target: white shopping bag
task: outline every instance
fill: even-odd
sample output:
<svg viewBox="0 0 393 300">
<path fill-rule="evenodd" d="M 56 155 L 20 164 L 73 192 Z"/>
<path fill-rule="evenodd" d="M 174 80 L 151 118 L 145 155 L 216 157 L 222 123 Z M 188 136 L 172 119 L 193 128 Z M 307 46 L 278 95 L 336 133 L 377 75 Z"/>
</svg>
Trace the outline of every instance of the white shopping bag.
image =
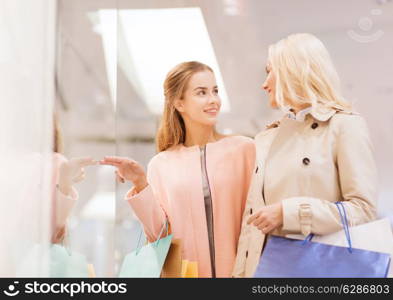
<svg viewBox="0 0 393 300">
<path fill-rule="evenodd" d="M 389 253 L 393 260 L 393 236 L 391 224 L 388 218 L 378 220 L 356 226 L 349 227 L 352 243 L 352 247 L 355 248 L 379 252 Z M 327 235 L 315 235 L 312 240 L 315 242 L 338 246 L 348 246 L 348 244 L 344 230 L 343 230 Z M 303 235 L 295 234 L 289 234 L 285 237 L 301 240 L 305 238 Z M 393 261 L 390 266 L 388 277 L 393 278 Z"/>
</svg>

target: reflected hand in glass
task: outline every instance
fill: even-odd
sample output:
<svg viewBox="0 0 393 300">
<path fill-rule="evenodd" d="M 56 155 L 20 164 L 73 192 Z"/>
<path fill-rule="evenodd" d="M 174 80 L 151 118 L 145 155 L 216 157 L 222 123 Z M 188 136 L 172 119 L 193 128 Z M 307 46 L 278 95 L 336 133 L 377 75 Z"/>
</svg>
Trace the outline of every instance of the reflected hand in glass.
<svg viewBox="0 0 393 300">
<path fill-rule="evenodd" d="M 55 207 L 55 226 L 52 238 L 52 243 L 62 243 L 67 231 L 66 227 L 67 219 L 78 197 L 78 194 L 74 188 L 73 184 L 80 182 L 85 178 L 85 172 L 84 167 L 97 164 L 91 157 L 87 157 L 73 158 L 69 160 L 64 156 L 62 154 L 56 153 L 55 158 L 55 173 L 58 172 L 58 176 L 57 183 L 58 191 L 55 195 L 54 203 Z"/>
<path fill-rule="evenodd" d="M 89 157 L 83 157 L 81 158 L 75 158 L 68 160 L 63 159 L 59 167 L 59 181 L 58 183 L 60 191 L 66 195 L 70 194 L 70 191 L 72 187 L 73 183 L 77 183 L 81 181 L 85 178 L 85 172 L 84 167 L 97 164 L 98 163 Z"/>
</svg>

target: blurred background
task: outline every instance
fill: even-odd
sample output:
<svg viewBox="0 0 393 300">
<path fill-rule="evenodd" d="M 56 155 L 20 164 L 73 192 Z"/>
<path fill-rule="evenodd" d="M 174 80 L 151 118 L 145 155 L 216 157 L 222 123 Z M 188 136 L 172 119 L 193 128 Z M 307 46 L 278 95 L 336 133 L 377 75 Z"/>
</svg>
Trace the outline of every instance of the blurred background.
<svg viewBox="0 0 393 300">
<path fill-rule="evenodd" d="M 0 53 L 2 106 L 7 109 L 1 112 L 1 157 L 12 157 L 5 162 L 9 167 L 1 171 L 0 193 L 3 199 L 15 198 L 11 188 L 6 183 L 10 173 L 19 174 L 13 163 L 21 160 L 9 149 L 21 149 L 24 155 L 39 152 L 44 156 L 50 152 L 52 112 L 55 112 L 61 128 L 64 146 L 63 155 L 68 158 L 89 156 L 99 160 L 105 155 L 117 155 L 130 157 L 146 165 L 155 153 L 154 138 L 163 104 L 163 81 L 170 68 L 183 61 L 198 60 L 211 66 L 215 71 L 223 104 L 218 130 L 226 134 L 238 134 L 253 137 L 269 123 L 280 117 L 280 113 L 269 108 L 266 95 L 260 87 L 265 79 L 265 67 L 268 46 L 291 33 L 309 32 L 321 39 L 329 51 L 341 77 L 344 95 L 367 120 L 374 146 L 379 175 L 379 195 L 378 210 L 380 217 L 388 217 L 393 221 L 393 133 L 393 1 L 389 0 L 297 0 L 142 0 L 38 0 L 34 1 L 2 0 L 0 4 L 1 42 Z M 75 186 L 79 194 L 78 200 L 68 218 L 67 248 L 83 255 L 94 267 L 96 276 L 107 277 L 117 276 L 123 257 L 135 248 L 141 227 L 123 197 L 131 185 L 115 183 L 114 168 L 106 166 L 86 167 L 86 179 Z M 49 185 L 47 172 L 42 162 L 35 184 L 40 185 L 36 216 L 42 216 L 30 220 L 30 228 L 43 238 L 39 232 L 49 215 L 43 189 Z M 9 202 L 2 201 L 2 213 L 6 214 L 0 221 L 8 225 L 9 211 L 19 211 L 21 206 L 14 200 L 11 210 Z M 9 243 L 19 243 L 14 238 L 8 237 Z M 3 254 L 11 250 L 4 246 Z M 19 201 L 26 201 L 22 195 Z"/>
</svg>

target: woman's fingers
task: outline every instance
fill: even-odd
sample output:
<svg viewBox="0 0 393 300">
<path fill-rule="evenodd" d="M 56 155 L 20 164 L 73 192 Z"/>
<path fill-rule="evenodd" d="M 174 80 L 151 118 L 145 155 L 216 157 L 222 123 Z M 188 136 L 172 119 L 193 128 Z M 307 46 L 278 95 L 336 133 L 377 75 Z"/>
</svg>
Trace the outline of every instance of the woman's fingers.
<svg viewBox="0 0 393 300">
<path fill-rule="evenodd" d="M 78 175 L 82 176 L 86 175 L 84 174 L 86 173 L 84 168 L 81 168 L 78 173 Z"/>
<path fill-rule="evenodd" d="M 85 172 L 82 168 L 81 173 L 80 171 L 78 175 L 73 178 L 73 182 L 76 183 L 77 183 L 85 179 Z"/>
<path fill-rule="evenodd" d="M 257 227 L 261 226 L 263 226 L 261 225 L 266 226 L 267 222 L 266 218 L 265 218 L 262 216 L 261 216 L 255 220 L 254 221 L 252 224 Z"/>
<path fill-rule="evenodd" d="M 260 213 L 259 212 L 254 214 L 248 219 L 247 224 L 249 225 L 255 221 L 259 216 Z"/>
<path fill-rule="evenodd" d="M 107 156 L 106 156 L 99 162 L 106 163 L 124 164 L 125 163 L 130 164 L 134 164 L 138 163 L 134 160 L 126 157 Z"/>
<path fill-rule="evenodd" d="M 79 158 L 74 158 L 70 160 L 70 163 L 74 166 L 76 166 L 82 168 L 88 166 L 97 164 L 97 163 L 93 158 L 89 157 L 77 157 Z"/>
<path fill-rule="evenodd" d="M 99 164 L 102 165 L 109 165 L 114 166 L 119 168 L 122 165 L 128 160 L 124 159 L 112 158 L 107 158 L 107 157 L 102 160 L 99 161 Z"/>
<path fill-rule="evenodd" d="M 267 233 L 271 231 L 275 228 L 275 226 L 270 219 L 271 218 L 267 218 L 261 211 L 255 214 L 250 217 L 247 223 L 250 224 L 251 224 L 256 227 L 264 233 L 266 234 Z"/>
<path fill-rule="evenodd" d="M 263 215 L 262 216 L 262 211 L 260 211 L 256 213 L 251 216 L 248 220 L 247 224 L 251 224 L 251 223 L 256 226 L 258 224 L 265 219 Z"/>
<path fill-rule="evenodd" d="M 267 225 L 263 226 L 265 225 L 263 225 L 257 228 L 259 229 L 265 234 L 266 234 L 270 233 L 274 228 L 275 230 L 275 226 L 271 224 Z"/>
<path fill-rule="evenodd" d="M 93 158 L 89 157 L 85 157 L 81 158 L 78 158 L 77 161 L 78 161 L 80 166 L 83 167 L 84 167 L 97 164 L 97 160 L 96 162 Z"/>
<path fill-rule="evenodd" d="M 73 179 L 74 184 L 75 183 L 78 183 L 84 180 L 85 179 L 85 175 L 83 174 Z"/>
<path fill-rule="evenodd" d="M 103 160 L 102 161 L 114 163 L 118 163 L 118 164 L 122 163 L 127 160 L 129 159 L 121 157 L 113 156 L 105 156 Z"/>
<path fill-rule="evenodd" d="M 115 171 L 117 183 L 118 182 L 124 183 L 125 181 L 125 179 L 121 176 L 117 170 Z"/>
<path fill-rule="evenodd" d="M 271 225 L 270 224 L 267 220 L 263 220 L 256 225 L 255 226 L 259 229 L 261 230 Z"/>
</svg>

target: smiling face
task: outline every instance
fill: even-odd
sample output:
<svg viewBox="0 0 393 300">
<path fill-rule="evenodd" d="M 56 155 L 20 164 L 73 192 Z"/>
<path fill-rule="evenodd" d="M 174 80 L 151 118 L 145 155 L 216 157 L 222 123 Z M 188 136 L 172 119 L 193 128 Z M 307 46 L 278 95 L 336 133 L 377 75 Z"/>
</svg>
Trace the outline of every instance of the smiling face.
<svg viewBox="0 0 393 300">
<path fill-rule="evenodd" d="M 182 116 L 183 120 L 187 123 L 188 122 L 197 123 L 202 125 L 213 126 L 216 124 L 221 105 L 221 101 L 218 92 L 218 88 L 214 74 L 208 70 L 195 73 L 190 79 L 182 99 L 175 100 L 175 106 Z"/>
<path fill-rule="evenodd" d="M 269 62 L 268 62 L 266 66 L 266 72 L 267 76 L 265 81 L 262 86 L 262 90 L 263 88 L 268 94 L 269 103 L 272 108 L 278 108 L 278 105 L 275 96 L 276 88 L 275 90 L 276 82 L 276 78 L 274 73 Z"/>
</svg>

